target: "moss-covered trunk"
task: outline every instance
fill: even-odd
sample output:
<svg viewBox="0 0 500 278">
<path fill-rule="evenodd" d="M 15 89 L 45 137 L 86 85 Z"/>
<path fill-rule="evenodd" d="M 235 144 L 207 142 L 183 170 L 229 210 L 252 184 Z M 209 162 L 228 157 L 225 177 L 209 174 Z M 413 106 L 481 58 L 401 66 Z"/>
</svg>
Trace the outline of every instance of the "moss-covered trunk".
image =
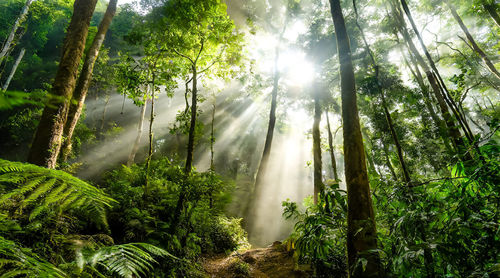
<svg viewBox="0 0 500 278">
<path fill-rule="evenodd" d="M 61 147 L 63 131 L 67 116 L 70 102 L 75 85 L 81 58 L 84 50 L 90 22 L 97 0 L 76 0 L 74 4 L 74 11 L 72 17 L 63 46 L 63 51 L 50 96 L 42 114 L 28 157 L 28 162 L 34 164 L 51 168 L 55 168 L 59 152 Z"/>
<path fill-rule="evenodd" d="M 64 129 L 64 136 L 65 140 L 63 145 L 62 156 L 63 161 L 66 161 L 71 152 L 72 146 L 72 136 L 81 114 L 86 97 L 92 78 L 94 65 L 98 57 L 100 49 L 104 41 L 108 29 L 115 14 L 117 5 L 117 0 L 111 0 L 108 5 L 107 9 L 100 24 L 96 35 L 86 55 L 84 63 L 75 89 L 72 96 L 73 99 L 70 105 L 67 120 Z"/>
</svg>

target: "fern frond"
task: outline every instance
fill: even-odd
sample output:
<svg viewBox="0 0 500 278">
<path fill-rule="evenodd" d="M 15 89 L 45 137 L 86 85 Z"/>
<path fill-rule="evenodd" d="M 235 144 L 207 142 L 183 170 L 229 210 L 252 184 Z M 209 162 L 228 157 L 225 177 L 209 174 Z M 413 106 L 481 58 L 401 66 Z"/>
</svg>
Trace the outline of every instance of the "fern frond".
<svg viewBox="0 0 500 278">
<path fill-rule="evenodd" d="M 58 278 L 66 277 L 66 274 L 55 266 L 48 262 L 40 258 L 29 250 L 30 249 L 23 248 L 14 242 L 6 239 L 0 236 L 0 255 L 2 258 L 0 272 L 0 278 L 14 277 L 18 277 L 22 276 L 27 277 L 54 277 Z"/>
<path fill-rule="evenodd" d="M 89 255 L 85 258 L 85 262 L 92 267 L 100 266 L 104 268 L 108 271 L 119 275 L 126 278 L 133 277 L 138 277 L 145 276 L 153 269 L 153 265 L 157 263 L 154 257 L 165 257 L 167 256 L 178 259 L 166 251 L 153 245 L 142 243 L 129 243 L 126 244 L 104 247 Z"/>
<path fill-rule="evenodd" d="M 92 215 L 92 219 L 97 219 L 103 224 L 107 225 L 105 212 L 107 207 L 111 207 L 116 201 L 108 196 L 101 190 L 63 171 L 49 169 L 29 164 L 4 160 L 0 159 L 0 184 L 9 191 L 0 196 L 0 209 L 2 204 L 9 199 L 14 199 L 18 202 L 14 202 L 18 209 L 22 209 L 29 206 L 31 211 L 29 219 L 33 220 L 43 212 L 51 208 L 57 208 L 62 212 L 75 209 L 79 210 L 92 209 L 88 213 Z"/>
</svg>

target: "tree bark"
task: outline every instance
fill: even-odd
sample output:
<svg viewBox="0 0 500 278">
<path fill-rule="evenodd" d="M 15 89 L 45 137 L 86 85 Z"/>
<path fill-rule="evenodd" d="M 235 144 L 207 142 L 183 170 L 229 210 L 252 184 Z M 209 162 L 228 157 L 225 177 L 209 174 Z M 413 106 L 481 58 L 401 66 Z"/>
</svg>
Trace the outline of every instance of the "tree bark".
<svg viewBox="0 0 500 278">
<path fill-rule="evenodd" d="M 371 50 L 370 46 L 365 37 L 363 30 L 358 21 L 358 14 L 356 6 L 356 0 L 353 0 L 353 5 L 356 17 L 355 21 L 357 26 L 360 31 L 366 50 L 368 53 L 371 60 L 374 71 L 375 83 L 376 81 L 375 87 L 378 92 L 377 92 L 381 97 L 383 109 L 393 142 L 396 147 L 399 161 L 403 174 L 405 183 L 409 184 L 411 181 L 408 169 L 405 162 L 401 145 L 399 139 L 395 130 L 393 121 L 390 113 L 387 106 L 384 89 L 381 87 L 379 77 L 379 67 L 377 63 Z"/>
<path fill-rule="evenodd" d="M 271 94 L 271 103 L 267 133 L 262 156 L 256 172 L 254 184 L 252 192 L 244 213 L 246 219 L 245 226 L 254 221 L 256 207 L 256 200 L 260 194 L 263 180 L 266 175 L 266 172 L 270 155 L 273 138 L 276 119 L 277 96 L 279 88 L 279 81 L 281 77 L 278 66 L 278 63 L 280 55 L 280 45 L 287 27 L 288 17 L 286 17 L 284 25 L 278 39 L 278 42 L 275 48 L 273 87 Z"/>
<path fill-rule="evenodd" d="M 154 150 L 154 143 L 153 139 L 154 139 L 153 127 L 155 116 L 155 103 L 156 83 L 155 85 L 156 74 L 155 72 L 157 60 L 154 63 L 152 72 L 151 95 L 151 109 L 150 113 L 149 134 L 149 149 L 148 156 L 146 161 L 145 172 L 146 170 L 145 192 L 144 197 L 147 197 L 149 194 L 149 181 L 150 165 L 152 157 Z"/>
<path fill-rule="evenodd" d="M 398 178 L 395 171 L 390 158 L 389 155 L 389 151 L 387 145 L 382 141 L 383 148 L 384 154 L 386 161 L 386 165 L 388 168 L 394 180 L 397 181 L 398 179 Z"/>
<path fill-rule="evenodd" d="M 472 36 L 459 15 L 453 6 L 449 1 L 450 0 L 445 0 L 445 1 L 448 6 L 450 10 L 452 15 L 459 25 L 462 30 L 465 34 L 473 49 L 481 58 L 488 68 L 496 77 L 500 79 L 500 74 L 494 65 L 489 58 L 482 49 L 481 49 Z"/>
<path fill-rule="evenodd" d="M 335 29 L 340 67 L 343 128 L 345 161 L 345 175 L 348 195 L 348 212 L 347 245 L 348 271 L 351 277 L 382 277 L 382 269 L 379 254 L 375 251 L 377 247 L 377 240 L 375 218 L 367 172 L 364 148 L 361 134 L 357 104 L 355 80 L 349 41 L 339 0 L 330 0 L 331 12 Z M 364 260 L 365 264 L 361 263 L 360 259 Z"/>
<path fill-rule="evenodd" d="M 435 74 L 435 78 L 438 84 L 442 90 L 443 98 L 446 102 L 456 118 L 464 133 L 469 142 L 472 143 L 474 139 L 474 136 L 471 131 L 464 116 L 460 112 L 457 105 L 451 96 L 431 56 L 426 47 L 415 23 L 412 16 L 408 6 L 405 0 L 400 0 L 402 6 L 404 11 L 408 18 L 417 37 L 419 42 L 430 65 Z"/>
<path fill-rule="evenodd" d="M 489 13 L 491 17 L 500 28 L 500 17 L 498 13 L 498 9 L 497 4 L 494 3 L 496 2 L 490 3 L 486 3 L 486 1 L 483 1 L 483 8 Z"/>
<path fill-rule="evenodd" d="M 80 62 L 85 46 L 90 21 L 96 5 L 97 0 L 76 0 L 74 4 L 74 10 L 70 24 L 68 28 L 63 47 L 63 51 L 57 73 L 53 85 L 52 94 L 49 98 L 41 117 L 28 157 L 28 162 L 34 164 L 51 168 L 55 168 L 61 145 L 63 131 L 67 116 L 70 102 L 75 85 Z"/>
<path fill-rule="evenodd" d="M 215 170 L 214 165 L 214 145 L 215 141 L 214 126 L 215 120 L 216 104 L 216 100 L 214 96 L 214 102 L 212 106 L 213 110 L 212 108 L 211 128 L 210 145 L 210 171 L 214 171 Z"/>
<path fill-rule="evenodd" d="M 142 137 L 145 114 L 147 106 L 147 102 L 146 101 L 142 107 L 141 106 L 140 118 L 138 123 L 137 134 L 135 141 L 130 154 L 129 154 L 127 162 L 127 166 L 130 167 L 134 162 L 135 156 L 139 148 L 140 144 L 141 137 Z"/>
<path fill-rule="evenodd" d="M 286 29 L 286 22 L 279 38 L 278 43 L 275 49 L 274 73 L 273 84 L 273 88 L 271 94 L 271 104 L 268 127 L 262 156 L 256 175 L 254 190 L 254 195 L 257 193 L 264 177 L 270 155 L 276 119 L 277 96 L 279 88 L 279 81 L 281 77 L 278 66 L 278 64 L 280 53 L 280 45 L 283 38 L 284 33 Z"/>
<path fill-rule="evenodd" d="M 12 79 L 15 74 L 20 63 L 24 56 L 25 52 L 25 48 L 22 48 L 15 62 L 12 67 L 11 71 L 8 77 L 2 87 L 2 90 L 6 91 L 8 88 Z"/>
<path fill-rule="evenodd" d="M 334 153 L 333 138 L 331 130 L 331 128 L 328 113 L 328 111 L 325 111 L 325 114 L 327 122 L 328 138 L 329 150 L 333 172 L 334 178 L 335 181 L 339 181 L 338 173 L 335 155 Z"/>
<path fill-rule="evenodd" d="M 314 204 L 318 204 L 318 195 L 322 194 L 324 190 L 324 185 L 322 179 L 322 168 L 321 145 L 320 127 L 321 115 L 320 99 L 319 95 L 318 88 L 314 88 L 317 90 L 314 93 L 314 119 L 312 131 L 313 139 L 313 147 L 314 181 L 314 194 L 313 198 L 314 200 Z"/>
<path fill-rule="evenodd" d="M 107 110 L 108 105 L 110 100 L 110 96 L 108 95 L 105 96 L 105 101 L 102 113 L 101 115 L 100 124 L 97 134 L 98 134 L 98 139 L 101 140 L 104 138 L 105 120 L 105 118 Z"/>
<path fill-rule="evenodd" d="M 194 148 L 194 143 L 195 131 L 197 111 L 197 72 L 196 65 L 192 65 L 192 72 L 193 75 L 192 80 L 192 91 L 191 116 L 190 127 L 188 136 L 187 155 L 185 167 L 185 173 L 190 173 L 192 169 L 193 156 Z"/>
<path fill-rule="evenodd" d="M 381 95 L 383 109 L 390 132 L 392 138 L 397 151 L 398 159 L 400 163 L 401 169 L 403 173 L 404 180 L 408 185 L 411 181 L 411 180 L 409 172 L 406 163 L 404 159 L 402 148 L 399 139 L 395 130 L 393 121 L 389 111 L 387 107 L 387 103 L 385 97 L 384 91 L 380 91 Z"/>
<path fill-rule="evenodd" d="M 397 8 L 396 4 L 391 1 L 393 12 L 398 22 L 399 31 L 403 37 L 410 52 L 419 65 L 422 67 L 431 86 L 432 91 L 438 103 L 442 116 L 447 127 L 448 133 L 456 149 L 457 148 L 465 148 L 465 144 L 459 131 L 450 113 L 439 84 L 431 70 L 423 58 L 418 51 L 411 38 L 405 24 L 404 19 L 401 13 L 399 8 Z"/>
<path fill-rule="evenodd" d="M 424 103 L 431 117 L 435 124 L 438 129 L 439 133 L 445 147 L 450 154 L 454 152 L 450 144 L 449 136 L 447 135 L 447 131 L 445 122 L 439 117 L 435 111 L 431 101 L 432 99 L 427 86 L 425 85 L 424 80 L 416 62 L 412 58 L 412 62 L 415 66 L 415 70 L 413 70 L 412 66 L 404 55 L 401 50 L 401 53 L 404 57 L 405 62 L 413 76 L 419 85 L 423 98 Z"/>
<path fill-rule="evenodd" d="M 91 45 L 86 55 L 84 63 L 75 89 L 73 93 L 72 100 L 70 104 L 67 121 L 66 122 L 63 133 L 65 138 L 62 149 L 62 157 L 63 161 L 66 161 L 71 152 L 72 146 L 72 138 L 74 130 L 77 124 L 82 112 L 85 100 L 92 78 L 94 66 L 99 54 L 99 52 L 105 38 L 108 29 L 115 14 L 118 0 L 110 0 L 106 11 L 102 19 L 97 32 Z"/>
<path fill-rule="evenodd" d="M 2 62 L 6 57 L 9 49 L 10 49 L 15 37 L 17 30 L 23 21 L 24 21 L 27 14 L 29 10 L 30 5 L 32 4 L 33 0 L 27 0 L 20 14 L 14 23 L 12 27 L 11 31 L 8 36 L 0 51 L 0 65 Z"/>
</svg>

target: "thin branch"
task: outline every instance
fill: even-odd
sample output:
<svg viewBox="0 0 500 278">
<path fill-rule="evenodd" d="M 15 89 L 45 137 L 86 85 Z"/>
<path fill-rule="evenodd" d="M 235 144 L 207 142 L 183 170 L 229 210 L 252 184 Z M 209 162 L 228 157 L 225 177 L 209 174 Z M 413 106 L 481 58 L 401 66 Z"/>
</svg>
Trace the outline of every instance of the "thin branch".
<svg viewBox="0 0 500 278">
<path fill-rule="evenodd" d="M 171 49 L 178 55 L 187 59 L 194 65 L 195 63 L 190 57 L 179 52 L 174 48 Z"/>
<path fill-rule="evenodd" d="M 415 187 L 420 186 L 431 183 L 431 182 L 445 180 L 452 180 L 461 179 L 470 178 L 468 177 L 444 177 L 442 178 L 437 178 L 428 180 L 424 182 L 418 183 L 411 183 L 407 185 L 410 187 Z"/>
<path fill-rule="evenodd" d="M 197 64 L 196 63 L 198 60 L 204 48 L 204 39 L 202 39 L 201 42 L 201 46 L 196 58 L 193 64 Z"/>
<path fill-rule="evenodd" d="M 198 72 L 199 74 L 203 73 L 209 69 L 215 64 L 220 61 L 220 59 L 225 50 L 227 46 L 228 45 L 224 45 L 224 46 L 221 50 L 217 58 L 215 59 L 214 60 L 211 64 L 204 69 Z"/>
</svg>

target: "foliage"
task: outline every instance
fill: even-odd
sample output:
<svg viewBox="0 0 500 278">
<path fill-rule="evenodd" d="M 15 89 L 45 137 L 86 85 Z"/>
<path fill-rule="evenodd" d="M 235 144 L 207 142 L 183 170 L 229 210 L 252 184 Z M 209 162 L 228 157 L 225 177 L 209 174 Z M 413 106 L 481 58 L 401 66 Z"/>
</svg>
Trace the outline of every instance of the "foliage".
<svg viewBox="0 0 500 278">
<path fill-rule="evenodd" d="M 28 277 L 66 277 L 65 273 L 50 263 L 42 259 L 28 249 L 20 246 L 15 242 L 0 236 L 0 277 L 17 277 L 21 276 Z"/>
<path fill-rule="evenodd" d="M 247 263 L 239 259 L 237 259 L 231 264 L 230 269 L 235 273 L 235 277 L 242 278 L 251 276 L 250 275 L 250 265 Z"/>
<path fill-rule="evenodd" d="M 10 109 L 14 107 L 15 106 L 20 106 L 28 103 L 32 104 L 36 103 L 35 102 L 29 99 L 29 93 L 22 92 L 16 91 L 4 91 L 0 90 L 0 110 Z"/>
<path fill-rule="evenodd" d="M 398 277 L 422 277 L 427 275 L 425 267 L 424 252 L 429 251 L 433 257 L 432 266 L 437 276 L 480 277 L 493 273 L 498 266 L 498 255 L 497 250 L 500 243 L 498 233 L 500 227 L 498 206 L 499 198 L 499 181 L 498 146 L 491 142 L 481 147 L 484 161 L 476 161 L 473 165 L 465 166 L 461 161 L 450 168 L 451 176 L 443 180 L 433 181 L 409 188 L 397 184 L 391 185 L 382 183 L 377 186 L 376 202 L 378 209 L 381 213 L 379 223 L 384 223 L 380 234 L 382 244 L 385 248 L 388 272 L 398 274 Z"/>
<path fill-rule="evenodd" d="M 311 263 L 314 268 L 315 275 L 319 277 L 331 277 L 332 274 L 336 277 L 346 277 L 345 244 L 347 207 L 346 191 L 339 189 L 339 183 L 332 183 L 327 188 L 321 197 L 317 206 L 312 204 L 303 212 L 300 211 L 296 203 L 287 201 L 283 202 L 284 211 L 283 216 L 287 219 L 294 219 L 296 222 L 293 232 L 287 241 L 294 247 L 300 261 L 304 263 Z"/>
<path fill-rule="evenodd" d="M 60 252 L 55 257 L 65 257 L 58 267 L 30 249 L 22 247 L 20 243 L 6 238 L 0 235 L 0 274 L 4 277 L 90 277 L 96 275 L 103 277 L 107 273 L 114 273 L 122 277 L 135 277 L 146 276 L 157 262 L 153 257 L 173 257 L 166 251 L 147 243 L 130 243 L 118 245 L 105 246 L 113 243 L 113 239 L 106 235 L 87 236 L 67 235 L 75 230 L 62 229 L 55 234 L 58 225 L 54 228 L 39 229 L 35 226 L 51 224 L 53 218 L 48 210 L 60 213 L 79 215 L 93 215 L 86 220 L 91 222 L 95 216 L 103 223 L 107 223 L 105 209 L 116 203 L 114 199 L 110 198 L 102 191 L 62 171 L 48 169 L 28 164 L 0 160 L 0 183 L 2 192 L 1 199 L 0 234 L 22 240 L 19 236 L 27 232 L 30 237 L 36 238 L 48 230 L 52 238 L 50 242 L 30 242 L 39 251 L 50 252 Z M 69 251 L 75 251 L 73 256 L 63 253 L 60 245 L 70 243 Z M 73 262 L 68 263 L 64 261 L 74 258 Z M 56 248 L 48 251 L 51 246 Z"/>
<path fill-rule="evenodd" d="M 103 224 L 107 225 L 106 218 L 105 209 L 112 206 L 115 201 L 109 197 L 101 190 L 93 186 L 62 171 L 48 169 L 33 165 L 16 162 L 12 162 L 5 160 L 0 160 L 0 183 L 3 193 L 0 199 L 2 206 L 2 210 L 9 212 L 9 216 L 14 218 L 29 211 L 29 220 L 31 221 L 49 211 L 57 211 L 59 213 L 71 210 L 83 210 L 92 215 L 94 219 Z"/>
<path fill-rule="evenodd" d="M 119 169 L 108 173 L 106 181 L 106 191 L 120 203 L 110 211 L 110 228 L 115 239 L 121 242 L 139 241 L 148 242 L 163 248 L 172 254 L 185 260 L 162 264 L 162 271 L 172 275 L 189 276 L 198 271 L 194 263 L 201 253 L 222 253 L 248 246 L 246 234 L 240 225 L 241 219 L 229 219 L 221 215 L 227 202 L 228 192 L 231 188 L 221 178 L 212 172 L 200 173 L 193 171 L 187 178 L 182 167 L 166 158 L 151 160 L 148 188 L 145 188 L 144 165 L 123 166 Z M 185 190 L 186 202 L 178 224 L 174 226 L 173 219 L 181 188 Z"/>
<path fill-rule="evenodd" d="M 101 248 L 96 251 L 78 249 L 76 255 L 77 260 L 76 263 L 82 271 L 85 267 L 93 269 L 97 267 L 100 267 L 111 273 L 115 273 L 122 277 L 129 278 L 147 276 L 153 269 L 153 265 L 158 263 L 153 257 L 165 257 L 169 256 L 177 259 L 164 250 L 153 245 L 142 243 L 129 243 L 125 244 L 109 246 Z"/>
</svg>

